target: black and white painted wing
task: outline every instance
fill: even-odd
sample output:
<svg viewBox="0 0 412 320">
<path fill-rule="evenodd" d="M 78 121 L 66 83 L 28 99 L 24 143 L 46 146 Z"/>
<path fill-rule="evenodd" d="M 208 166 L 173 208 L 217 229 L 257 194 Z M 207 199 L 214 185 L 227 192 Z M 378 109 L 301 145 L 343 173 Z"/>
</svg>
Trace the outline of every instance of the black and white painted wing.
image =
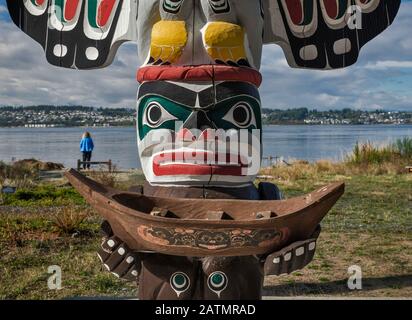
<svg viewBox="0 0 412 320">
<path fill-rule="evenodd" d="M 357 61 L 360 49 L 368 42 L 385 30 L 393 21 L 400 7 L 401 0 L 262 0 L 263 12 L 265 20 L 264 43 L 276 43 L 282 47 L 290 66 L 300 68 L 327 69 L 336 69 L 352 65 Z"/>
<path fill-rule="evenodd" d="M 7 0 L 7 4 L 10 15 L 15 24 L 43 47 L 48 62 L 54 65 L 67 68 L 82 69 L 100 68 L 111 64 L 118 48 L 124 41 L 136 40 L 136 24 L 138 0 Z"/>
</svg>

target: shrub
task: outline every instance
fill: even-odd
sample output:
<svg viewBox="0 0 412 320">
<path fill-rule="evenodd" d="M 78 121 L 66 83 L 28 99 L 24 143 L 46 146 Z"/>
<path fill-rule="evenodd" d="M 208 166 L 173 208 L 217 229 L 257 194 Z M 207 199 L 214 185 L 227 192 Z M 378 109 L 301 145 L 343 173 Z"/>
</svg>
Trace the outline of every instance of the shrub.
<svg viewBox="0 0 412 320">
<path fill-rule="evenodd" d="M 410 138 L 406 137 L 402 139 L 398 139 L 392 146 L 394 148 L 401 158 L 408 159 L 408 160 L 412 159 L 412 138 Z"/>
<path fill-rule="evenodd" d="M 0 160 L 0 185 L 10 184 L 18 188 L 22 188 L 27 187 L 33 185 L 33 180 L 37 178 L 37 170 L 30 168 L 25 165 L 21 163 L 15 163 L 11 165 L 5 163 Z"/>
<path fill-rule="evenodd" d="M 72 234 L 81 231 L 81 225 L 84 221 L 91 213 L 86 209 L 81 207 L 67 206 L 60 208 L 56 209 L 56 213 L 53 216 L 51 220 L 53 224 L 56 228 L 59 233 L 64 234 Z"/>
<path fill-rule="evenodd" d="M 376 146 L 370 142 L 362 143 L 357 142 L 351 153 L 345 160 L 346 163 L 354 165 L 364 165 L 362 166 L 389 164 L 399 167 L 403 167 L 408 161 L 412 160 L 412 138 L 406 138 L 398 139 L 393 143 L 383 146 Z"/>
</svg>

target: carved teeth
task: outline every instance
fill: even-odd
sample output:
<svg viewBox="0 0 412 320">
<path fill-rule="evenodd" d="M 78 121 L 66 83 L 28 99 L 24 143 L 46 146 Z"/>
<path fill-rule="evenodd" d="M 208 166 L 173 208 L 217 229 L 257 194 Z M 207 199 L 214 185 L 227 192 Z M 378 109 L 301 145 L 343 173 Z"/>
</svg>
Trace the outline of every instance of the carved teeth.
<svg viewBox="0 0 412 320">
<path fill-rule="evenodd" d="M 314 250 L 316 246 L 316 242 L 313 242 L 309 244 L 309 250 L 312 251 Z"/>
<path fill-rule="evenodd" d="M 300 247 L 296 249 L 296 256 L 300 256 L 304 254 L 305 251 L 304 247 Z"/>
<path fill-rule="evenodd" d="M 134 261 L 134 258 L 130 256 L 130 257 L 127 258 L 126 261 L 129 265 L 130 264 Z"/>
</svg>

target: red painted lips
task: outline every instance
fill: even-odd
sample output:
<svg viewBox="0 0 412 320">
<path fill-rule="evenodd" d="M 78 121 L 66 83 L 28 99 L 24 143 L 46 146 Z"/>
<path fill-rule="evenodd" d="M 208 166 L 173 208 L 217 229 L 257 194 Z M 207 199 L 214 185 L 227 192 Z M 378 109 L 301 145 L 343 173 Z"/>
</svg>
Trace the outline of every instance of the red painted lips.
<svg viewBox="0 0 412 320">
<path fill-rule="evenodd" d="M 215 154 L 211 152 L 201 151 L 174 151 L 170 152 L 163 152 L 153 157 L 153 173 L 157 176 L 180 175 L 218 175 L 245 176 L 242 169 L 248 167 L 247 161 L 242 161 L 241 155 L 221 154 Z"/>
</svg>

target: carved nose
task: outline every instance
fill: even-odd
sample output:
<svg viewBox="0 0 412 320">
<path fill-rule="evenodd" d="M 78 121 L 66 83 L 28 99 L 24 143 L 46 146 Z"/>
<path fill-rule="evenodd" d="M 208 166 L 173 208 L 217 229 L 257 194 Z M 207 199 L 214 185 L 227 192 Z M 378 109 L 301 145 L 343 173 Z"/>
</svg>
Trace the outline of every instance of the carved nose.
<svg viewBox="0 0 412 320">
<path fill-rule="evenodd" d="M 176 140 L 179 141 L 192 142 L 197 140 L 200 141 L 209 141 L 217 139 L 214 129 L 209 128 L 209 129 L 204 130 L 199 134 L 200 130 L 194 134 L 192 131 L 186 128 L 182 128 L 177 132 L 176 136 Z M 195 134 L 199 135 L 200 136 L 196 136 Z"/>
<path fill-rule="evenodd" d="M 185 122 L 183 125 L 183 128 L 190 129 L 197 129 L 203 131 L 209 129 L 216 129 L 215 126 L 210 119 L 209 119 L 204 111 L 194 111 Z"/>
<path fill-rule="evenodd" d="M 183 128 L 179 130 L 176 135 L 176 139 L 179 141 L 191 142 L 196 140 L 196 138 L 190 130 L 186 128 Z"/>
</svg>

